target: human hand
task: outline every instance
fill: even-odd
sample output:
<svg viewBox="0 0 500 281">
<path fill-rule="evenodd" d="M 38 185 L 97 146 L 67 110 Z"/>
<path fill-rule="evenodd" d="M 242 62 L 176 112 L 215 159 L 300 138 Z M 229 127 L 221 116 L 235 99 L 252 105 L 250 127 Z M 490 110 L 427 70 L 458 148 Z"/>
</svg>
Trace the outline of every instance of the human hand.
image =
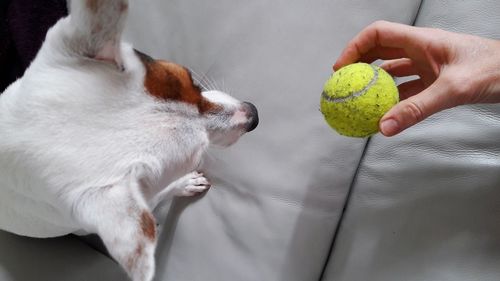
<svg viewBox="0 0 500 281">
<path fill-rule="evenodd" d="M 378 59 L 387 60 L 380 66 L 394 76 L 399 77 L 418 75 L 419 79 L 403 83 L 398 86 L 401 101 L 382 117 L 379 126 L 382 133 L 387 136 L 392 136 L 432 115 L 442 110 L 464 104 L 483 103 L 495 103 L 500 102 L 500 41 L 488 39 L 470 35 L 454 33 L 436 29 L 415 27 L 383 21 L 379 21 L 368 26 L 349 42 L 333 67 L 335 71 L 348 64 L 360 61 L 370 63 Z"/>
</svg>

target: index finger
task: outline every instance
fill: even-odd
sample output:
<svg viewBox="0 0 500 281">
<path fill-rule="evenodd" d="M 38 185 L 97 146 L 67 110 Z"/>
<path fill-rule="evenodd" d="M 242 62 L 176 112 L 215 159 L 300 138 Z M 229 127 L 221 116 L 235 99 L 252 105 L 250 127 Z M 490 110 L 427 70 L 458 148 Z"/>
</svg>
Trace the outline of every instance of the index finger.
<svg viewBox="0 0 500 281">
<path fill-rule="evenodd" d="M 416 42 L 418 42 L 421 38 L 417 32 L 414 31 L 418 28 L 412 26 L 384 21 L 377 21 L 364 29 L 349 42 L 337 60 L 333 67 L 335 71 L 348 64 L 356 62 L 366 54 L 377 48 L 399 48 L 405 50 L 412 46 Z"/>
</svg>

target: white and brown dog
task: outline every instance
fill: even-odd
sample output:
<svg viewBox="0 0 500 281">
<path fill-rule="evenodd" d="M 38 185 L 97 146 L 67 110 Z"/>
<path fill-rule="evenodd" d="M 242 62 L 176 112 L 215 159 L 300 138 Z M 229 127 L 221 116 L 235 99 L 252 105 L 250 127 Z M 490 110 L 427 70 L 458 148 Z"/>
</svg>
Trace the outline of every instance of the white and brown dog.
<svg viewBox="0 0 500 281">
<path fill-rule="evenodd" d="M 41 49 L 24 76 L 9 87 L 0 97 L 0 229 L 29 237 L 52 237 L 75 233 L 98 233 L 108 250 L 135 281 L 150 281 L 154 274 L 154 254 L 156 242 L 156 223 L 151 211 L 161 202 L 176 196 L 189 196 L 205 191 L 210 185 L 204 176 L 195 171 L 204 152 L 210 144 L 225 146 L 233 144 L 239 137 L 257 126 L 258 118 L 256 108 L 252 104 L 238 101 L 219 91 L 201 91 L 186 68 L 170 62 L 155 60 L 137 51 L 120 40 L 128 7 L 128 0 L 73 0 L 70 16 L 61 20 L 51 28 Z"/>
</svg>

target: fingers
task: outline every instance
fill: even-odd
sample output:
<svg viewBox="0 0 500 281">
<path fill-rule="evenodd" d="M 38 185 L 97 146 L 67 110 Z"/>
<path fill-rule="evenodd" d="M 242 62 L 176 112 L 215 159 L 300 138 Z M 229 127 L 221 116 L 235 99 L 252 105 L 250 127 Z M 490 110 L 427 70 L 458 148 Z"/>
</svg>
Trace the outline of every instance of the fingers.
<svg viewBox="0 0 500 281">
<path fill-rule="evenodd" d="M 399 48 L 383 47 L 377 47 L 373 49 L 362 55 L 358 60 L 360 62 L 371 63 L 378 59 L 389 60 L 402 58 L 407 57 L 406 53 L 403 49 Z"/>
<path fill-rule="evenodd" d="M 381 64 L 380 67 L 384 69 L 386 71 L 393 76 L 400 77 L 415 75 L 418 75 L 418 71 L 415 66 L 412 60 L 407 58 L 400 58 L 398 59 L 388 60 Z"/>
<path fill-rule="evenodd" d="M 436 82 L 429 87 L 418 94 L 415 94 L 402 101 L 396 105 L 387 113 L 383 117 L 380 122 L 380 131 L 386 136 L 392 136 L 397 134 L 409 127 L 423 120 L 433 114 L 440 111 L 454 106 L 453 99 L 450 99 L 447 92 L 448 86 L 440 78 Z M 418 91 L 418 82 L 412 82 L 411 87 L 410 91 Z"/>
<path fill-rule="evenodd" d="M 334 65 L 334 70 L 337 70 L 343 66 L 356 62 L 366 56 L 371 60 L 377 53 L 380 57 L 389 54 L 388 59 L 397 58 L 399 57 L 394 54 L 399 53 L 401 57 L 406 57 L 406 55 L 402 55 L 413 45 L 412 43 L 417 42 L 422 39 L 418 32 L 413 32 L 418 28 L 406 25 L 382 21 L 378 21 L 366 28 L 350 41 Z"/>
</svg>

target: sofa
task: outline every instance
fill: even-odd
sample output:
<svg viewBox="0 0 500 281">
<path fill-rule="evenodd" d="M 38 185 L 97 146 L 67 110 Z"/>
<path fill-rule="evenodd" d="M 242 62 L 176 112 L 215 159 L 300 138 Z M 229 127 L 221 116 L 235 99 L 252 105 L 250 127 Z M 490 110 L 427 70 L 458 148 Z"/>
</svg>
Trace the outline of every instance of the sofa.
<svg viewBox="0 0 500 281">
<path fill-rule="evenodd" d="M 124 38 L 138 49 L 157 58 L 164 58 L 187 66 L 211 80 L 207 84 L 227 90 L 239 99 L 252 101 L 258 107 L 261 120 L 259 127 L 228 149 L 210 149 L 201 168 L 213 182 L 213 188 L 198 198 L 178 198 L 161 212 L 156 280 L 169 281 L 391 281 L 500 280 L 500 105 L 482 105 L 462 106 L 439 113 L 395 137 L 387 138 L 379 134 L 367 139 L 344 138 L 330 129 L 319 112 L 319 99 L 324 81 L 330 76 L 333 63 L 347 42 L 364 27 L 378 19 L 463 32 L 500 39 L 500 2 L 492 0 L 451 1 L 447 0 L 337 0 L 333 1 L 243 0 L 156 0 L 144 1 L 132 0 L 129 18 Z M 72 236 L 49 239 L 33 239 L 0 232 L 0 281 L 20 281 L 127 280 L 126 275 L 93 238 Z"/>
</svg>

